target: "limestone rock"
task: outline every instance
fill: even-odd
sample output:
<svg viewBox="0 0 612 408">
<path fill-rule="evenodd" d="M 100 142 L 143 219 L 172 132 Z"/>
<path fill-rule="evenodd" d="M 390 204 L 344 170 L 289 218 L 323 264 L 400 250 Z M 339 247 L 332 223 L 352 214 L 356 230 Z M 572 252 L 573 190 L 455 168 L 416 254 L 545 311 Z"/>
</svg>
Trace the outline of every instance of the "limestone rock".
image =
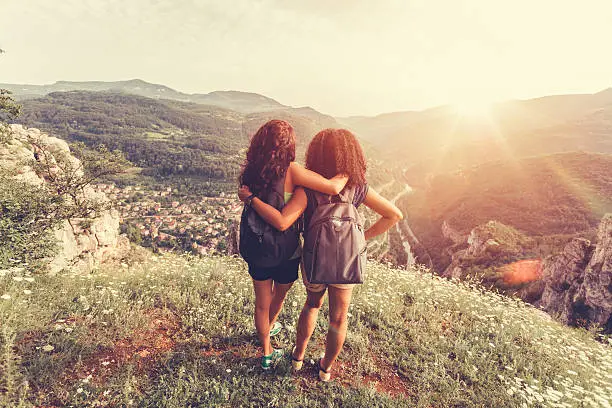
<svg viewBox="0 0 612 408">
<path fill-rule="evenodd" d="M 610 324 L 610 319 L 612 311 L 612 214 L 607 214 L 603 219 L 600 225 L 597 238 L 597 244 L 584 274 L 584 289 L 586 304 L 593 310 L 592 319 L 600 325 Z"/>
<path fill-rule="evenodd" d="M 603 219 L 599 227 L 596 244 L 592 245 L 588 240 L 577 238 L 568 243 L 562 253 L 547 260 L 545 264 L 542 278 L 544 289 L 539 304 L 543 309 L 556 316 L 562 321 L 569 324 L 579 324 L 589 322 L 594 322 L 600 325 L 610 332 L 612 328 L 612 214 L 608 214 Z"/>
<path fill-rule="evenodd" d="M 445 219 L 442 224 L 442 233 L 445 238 L 453 242 L 454 245 L 459 245 L 467 241 L 467 236 L 454 229 Z"/>
<path fill-rule="evenodd" d="M 566 324 L 576 324 L 575 305 L 584 303 L 581 289 L 583 282 L 584 269 L 588 263 L 592 250 L 591 244 L 587 239 L 576 238 L 567 244 L 562 253 L 547 260 L 544 265 L 542 281 L 545 286 L 540 301 L 540 306 Z"/>
<path fill-rule="evenodd" d="M 55 258 L 49 261 L 49 273 L 56 273 L 65 268 L 71 267 L 83 272 L 88 272 L 101 263 L 124 257 L 130 250 L 129 239 L 119 234 L 120 215 L 116 210 L 112 209 L 104 212 L 89 220 L 74 220 L 66 221 L 61 228 L 55 231 L 55 236 L 59 243 L 59 251 Z M 57 150 L 70 154 L 69 146 L 66 141 L 41 133 L 38 129 L 26 128 L 20 125 L 11 125 L 12 139 L 8 144 L 0 145 L 0 169 L 6 170 L 19 180 L 38 185 L 45 183 L 44 179 L 35 173 L 31 167 L 27 166 L 27 162 L 35 158 L 35 148 L 31 143 L 32 138 L 36 138 L 46 145 L 51 147 L 51 151 Z M 103 202 L 108 200 L 104 194 L 96 192 L 91 188 L 87 188 L 85 193 L 88 198 Z M 75 164 L 79 163 L 77 158 L 73 156 L 68 156 Z"/>
</svg>

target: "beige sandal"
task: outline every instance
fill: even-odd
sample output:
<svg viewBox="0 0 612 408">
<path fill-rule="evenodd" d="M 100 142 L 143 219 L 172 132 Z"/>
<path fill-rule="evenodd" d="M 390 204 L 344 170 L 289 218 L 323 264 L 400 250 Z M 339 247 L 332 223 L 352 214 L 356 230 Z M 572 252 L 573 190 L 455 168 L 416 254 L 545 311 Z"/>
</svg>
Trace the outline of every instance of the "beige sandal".
<svg viewBox="0 0 612 408">
<path fill-rule="evenodd" d="M 329 372 L 330 368 L 327 369 L 327 370 L 323 368 L 321 364 L 322 358 L 321 358 L 318 363 L 319 373 L 319 379 L 324 382 L 329 382 L 331 379 L 331 373 Z"/>
<path fill-rule="evenodd" d="M 294 347 L 292 351 L 291 356 L 292 362 L 291 360 L 292 367 L 294 371 L 299 371 L 302 369 L 303 365 L 303 359 L 301 360 L 296 359 L 294 356 L 294 355 L 296 348 Z"/>
</svg>

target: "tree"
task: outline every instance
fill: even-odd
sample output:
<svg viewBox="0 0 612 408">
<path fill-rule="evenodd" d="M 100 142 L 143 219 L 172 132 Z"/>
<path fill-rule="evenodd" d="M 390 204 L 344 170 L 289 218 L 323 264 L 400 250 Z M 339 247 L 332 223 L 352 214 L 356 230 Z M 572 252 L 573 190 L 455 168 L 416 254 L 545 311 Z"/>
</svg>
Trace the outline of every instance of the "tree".
<svg viewBox="0 0 612 408">
<path fill-rule="evenodd" d="M 102 178 L 123 173 L 130 164 L 119 151 L 110 151 L 103 144 L 94 149 L 87 149 L 84 144 L 79 143 L 71 145 L 71 154 L 45 142 L 40 136 L 30 137 L 29 142 L 35 149 L 37 158 L 31 160 L 28 164 L 41 176 L 45 179 L 50 190 L 55 194 L 63 198 L 63 204 L 57 215 L 61 219 L 87 218 L 110 208 L 112 203 L 106 200 L 99 200 L 91 197 L 87 190 L 94 182 Z"/>
<path fill-rule="evenodd" d="M 11 95 L 11 92 L 5 89 L 0 89 L 0 142 L 3 142 L 5 138 L 8 138 L 8 126 L 6 122 L 13 120 L 20 114 L 21 110 L 21 105 L 17 104 Z M 0 55 L 6 52 L 0 48 Z"/>
<path fill-rule="evenodd" d="M 125 233 L 130 241 L 137 245 L 141 245 L 142 243 L 142 235 L 140 229 L 136 226 L 130 223 L 131 224 L 123 224 L 121 228 L 122 229 L 122 233 Z"/>
<path fill-rule="evenodd" d="M 0 270 L 23 263 L 34 269 L 41 265 L 42 260 L 53 255 L 58 248 L 51 232 L 62 224 L 63 220 L 54 216 L 62 206 L 61 196 L 50 194 L 46 188 L 15 179 L 8 174 L 0 172 Z"/>
<path fill-rule="evenodd" d="M 5 89 L 0 89 L 0 142 L 6 142 L 9 137 L 9 131 L 8 122 L 13 120 L 17 118 L 21 111 L 21 105 L 17 104 L 11 95 L 11 92 Z"/>
</svg>

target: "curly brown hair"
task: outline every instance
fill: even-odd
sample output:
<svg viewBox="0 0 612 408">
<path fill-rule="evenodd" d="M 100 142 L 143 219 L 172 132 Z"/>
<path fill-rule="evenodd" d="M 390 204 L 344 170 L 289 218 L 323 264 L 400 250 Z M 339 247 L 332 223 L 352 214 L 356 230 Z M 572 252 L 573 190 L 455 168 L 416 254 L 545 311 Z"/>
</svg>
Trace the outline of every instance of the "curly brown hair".
<svg viewBox="0 0 612 408">
<path fill-rule="evenodd" d="M 268 191 L 280 178 L 284 177 L 291 162 L 295 161 L 296 140 L 294 129 L 288 122 L 281 120 L 271 120 L 261 126 L 252 138 L 239 180 L 240 184 L 248 186 L 251 191 L 256 194 Z"/>
<path fill-rule="evenodd" d="M 345 129 L 324 129 L 314 136 L 308 147 L 306 158 L 306 168 L 318 173 L 327 178 L 331 178 L 338 174 L 344 174 L 348 176 L 349 180 L 346 186 L 362 185 L 366 183 L 366 174 L 367 166 L 365 157 L 362 148 L 355 136 L 349 131 Z"/>
</svg>

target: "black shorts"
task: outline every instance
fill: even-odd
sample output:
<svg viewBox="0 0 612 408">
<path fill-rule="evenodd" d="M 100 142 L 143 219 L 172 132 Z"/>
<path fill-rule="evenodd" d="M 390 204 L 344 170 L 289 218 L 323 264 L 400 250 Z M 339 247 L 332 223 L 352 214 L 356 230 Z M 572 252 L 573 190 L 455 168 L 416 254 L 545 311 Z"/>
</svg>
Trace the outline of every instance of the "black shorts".
<svg viewBox="0 0 612 408">
<path fill-rule="evenodd" d="M 298 277 L 298 271 L 301 259 L 301 258 L 286 260 L 278 266 L 269 268 L 257 267 L 249 265 L 249 273 L 252 278 L 257 281 L 262 281 L 270 279 L 279 284 L 287 284 L 295 282 Z"/>
</svg>

